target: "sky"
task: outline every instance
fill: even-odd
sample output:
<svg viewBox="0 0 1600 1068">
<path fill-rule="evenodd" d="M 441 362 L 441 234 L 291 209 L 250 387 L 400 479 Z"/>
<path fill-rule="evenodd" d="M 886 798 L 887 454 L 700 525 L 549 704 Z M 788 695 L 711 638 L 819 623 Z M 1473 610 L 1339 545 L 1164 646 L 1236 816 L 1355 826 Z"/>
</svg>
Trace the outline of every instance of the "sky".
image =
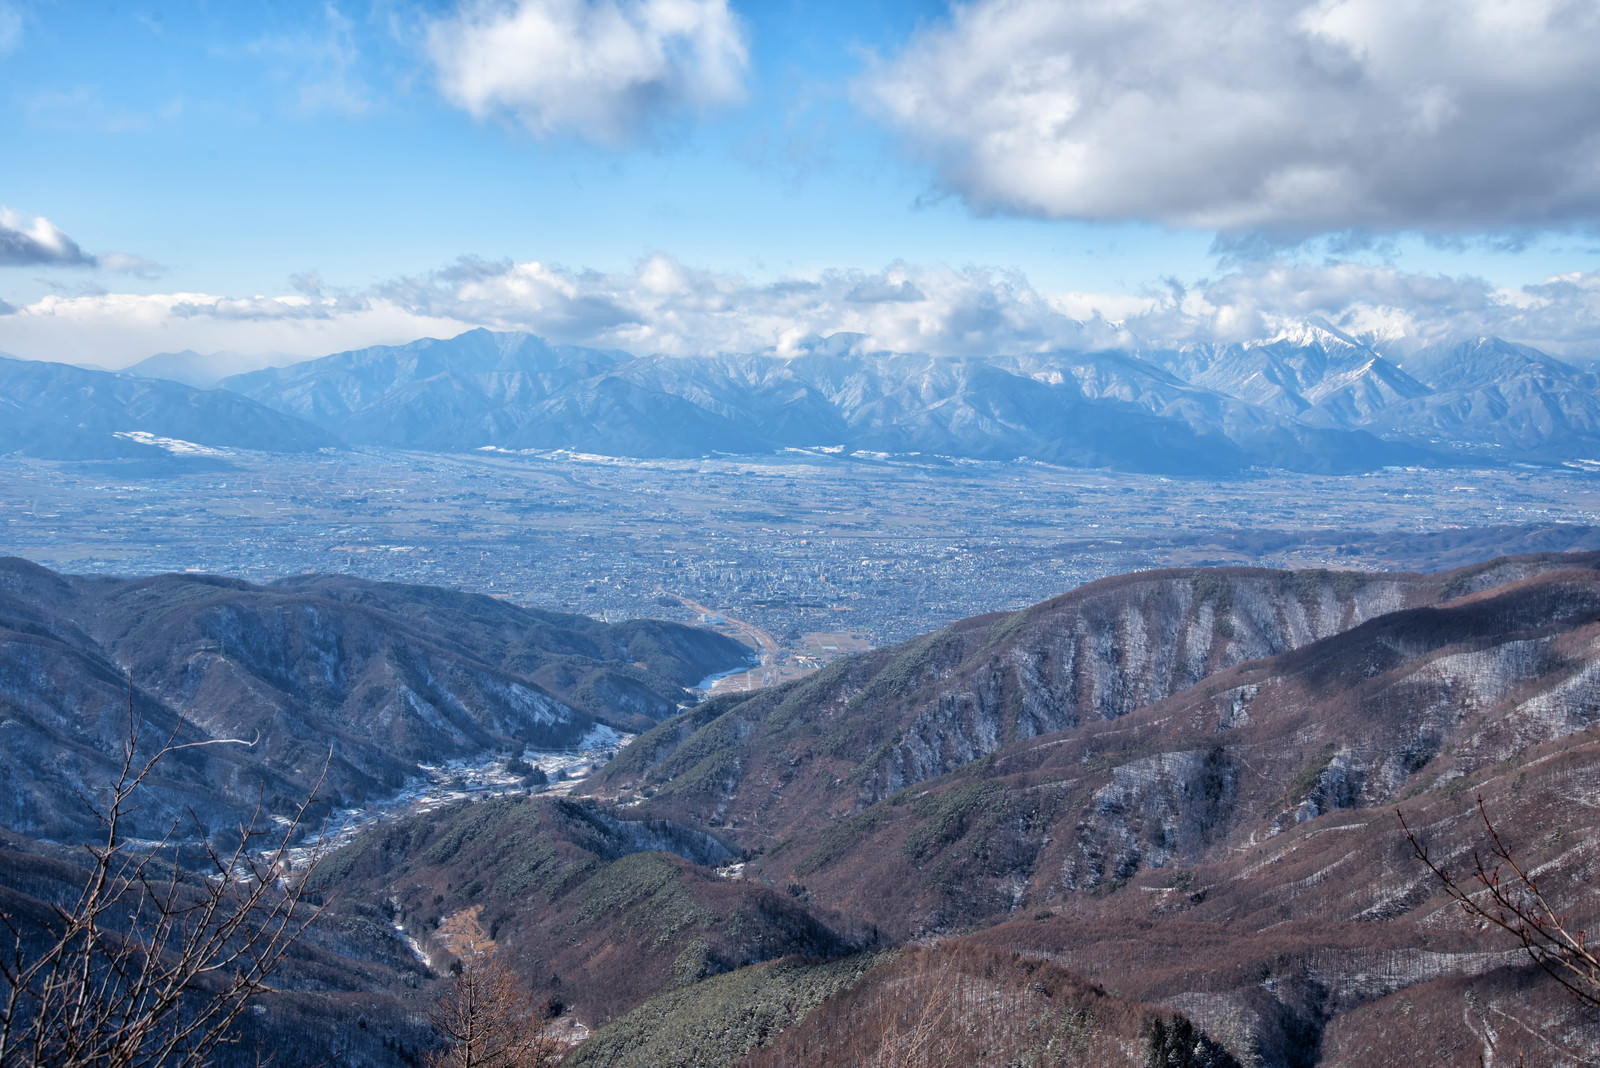
<svg viewBox="0 0 1600 1068">
<path fill-rule="evenodd" d="M 793 352 L 819 336 L 856 331 L 872 348 L 954 355 L 1260 339 L 1310 320 L 1402 348 L 1486 333 L 1576 358 L 1600 358 L 1600 0 L 763 0 L 342 0 L 335 2 L 0 0 L 0 353 L 117 368 L 162 351 L 222 352 L 237 367 L 487 327 L 639 353 Z"/>
</svg>

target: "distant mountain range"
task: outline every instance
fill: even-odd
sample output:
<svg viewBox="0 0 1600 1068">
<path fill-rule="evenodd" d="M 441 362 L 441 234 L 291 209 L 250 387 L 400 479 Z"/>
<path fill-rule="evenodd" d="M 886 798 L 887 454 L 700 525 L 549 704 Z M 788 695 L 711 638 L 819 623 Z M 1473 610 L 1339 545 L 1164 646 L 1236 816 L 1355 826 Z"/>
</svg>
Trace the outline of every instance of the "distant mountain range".
<svg viewBox="0 0 1600 1068">
<path fill-rule="evenodd" d="M 181 451 L 184 444 L 293 451 L 341 443 L 442 451 L 567 449 L 613 456 L 660 457 L 769 453 L 786 449 L 997 460 L 1031 459 L 1054 464 L 1173 474 L 1225 475 L 1258 466 L 1337 474 L 1400 465 L 1600 462 L 1600 376 L 1528 347 L 1486 337 L 1391 358 L 1362 341 L 1326 328 L 1308 327 L 1268 341 L 1129 351 L 1068 351 L 955 359 L 865 351 L 858 335 L 836 334 L 793 356 L 644 357 L 547 343 L 534 335 L 473 330 L 451 339 L 368 348 L 228 377 L 217 391 L 45 364 L 0 360 L 0 400 L 16 417 L 0 424 L 0 451 L 55 457 L 110 457 Z M 147 360 L 140 372 L 191 378 L 200 358 L 187 352 Z"/>
</svg>

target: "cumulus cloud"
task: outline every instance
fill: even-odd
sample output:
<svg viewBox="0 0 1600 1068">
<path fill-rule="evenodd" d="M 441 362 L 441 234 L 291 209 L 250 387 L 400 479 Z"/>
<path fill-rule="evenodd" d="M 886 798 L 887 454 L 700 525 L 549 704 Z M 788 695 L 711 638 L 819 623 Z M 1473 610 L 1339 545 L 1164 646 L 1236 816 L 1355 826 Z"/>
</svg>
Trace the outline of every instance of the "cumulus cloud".
<svg viewBox="0 0 1600 1068">
<path fill-rule="evenodd" d="M 1312 321 L 1370 340 L 1390 355 L 1402 355 L 1421 346 L 1483 335 L 1498 336 L 1563 356 L 1587 360 L 1600 359 L 1600 271 L 1565 275 L 1518 287 L 1500 287 L 1475 276 L 1420 275 L 1385 266 L 1346 264 L 1309 265 L 1282 260 L 1252 263 L 1220 277 L 1148 294 L 1142 305 L 1126 307 L 1119 321 L 1146 346 L 1166 346 L 1194 342 L 1231 342 L 1268 338 Z M 1110 305 L 1101 305 L 1102 314 L 1114 318 Z"/>
<path fill-rule="evenodd" d="M 75 241 L 43 217 L 29 217 L 0 207 L 0 266 L 95 266 L 97 261 L 94 257 L 83 252 Z"/>
<path fill-rule="evenodd" d="M 371 310 L 372 303 L 367 299 L 353 296 L 326 297 L 291 296 L 234 298 L 206 296 L 187 296 L 173 299 L 168 306 L 171 315 L 182 318 L 248 322 L 264 322 L 306 320 L 329 320 Z"/>
<path fill-rule="evenodd" d="M 0 320 L 0 349 L 31 357 L 123 366 L 158 351 L 180 350 L 323 354 L 345 348 L 455 334 L 473 327 L 532 331 L 555 341 L 652 354 L 682 355 L 759 352 L 796 353 L 833 334 L 852 333 L 859 348 L 957 356 L 1111 344 L 1126 335 L 1089 313 L 1084 323 L 1016 273 L 983 269 L 921 268 L 897 263 L 880 272 L 828 271 L 817 276 L 762 281 L 694 268 L 667 256 L 654 256 L 623 272 L 572 270 L 535 262 L 494 262 L 468 258 L 425 276 L 395 279 L 364 292 L 330 292 L 319 283 L 313 292 L 235 297 L 201 293 L 53 295 L 26 305 Z"/>
<path fill-rule="evenodd" d="M 927 296 L 906 278 L 895 284 L 890 284 L 881 279 L 870 278 L 864 280 L 849 291 L 845 296 L 846 300 L 859 303 L 914 302 L 925 300 Z"/>
<path fill-rule="evenodd" d="M 1233 233 L 1264 230 L 1288 238 L 1345 230 L 1409 230 L 1448 234 L 1593 224 L 1600 220 L 1600 108 L 1600 8 L 1588 0 L 1144 0 L 1136 3 L 1064 4 L 1051 0 L 976 0 L 954 6 L 948 19 L 919 30 L 899 55 L 875 64 L 860 87 L 863 101 L 935 164 L 942 183 L 979 210 L 1092 220 L 1139 220 Z"/>
<path fill-rule="evenodd" d="M 672 355 L 769 351 L 792 352 L 815 338 L 836 333 L 858 334 L 865 349 L 956 355 L 1029 350 L 1101 340 L 1115 332 L 1102 323 L 1079 323 L 1017 273 L 974 268 L 916 268 L 898 263 L 881 272 L 830 270 L 813 277 L 762 281 L 690 267 L 670 257 L 657 254 L 625 274 L 567 270 L 536 262 L 492 264 L 471 259 L 427 278 L 402 279 L 381 289 L 384 298 L 425 313 L 502 328 L 531 330 L 556 340 Z"/>
<path fill-rule="evenodd" d="M 661 119 L 683 111 L 735 101 L 742 96 L 747 50 L 743 30 L 724 0 L 465 0 L 455 13 L 428 26 L 427 48 L 445 98 L 479 118 L 496 116 L 510 119 L 539 135 L 568 134 L 602 144 L 619 144 L 645 131 Z"/>
</svg>

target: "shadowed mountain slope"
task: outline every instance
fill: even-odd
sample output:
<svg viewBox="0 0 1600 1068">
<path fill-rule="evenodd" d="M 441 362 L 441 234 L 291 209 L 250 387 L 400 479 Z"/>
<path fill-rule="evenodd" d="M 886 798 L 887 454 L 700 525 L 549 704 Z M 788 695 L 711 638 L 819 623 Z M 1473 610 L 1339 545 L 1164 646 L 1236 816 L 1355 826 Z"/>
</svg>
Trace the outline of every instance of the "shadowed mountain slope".
<svg viewBox="0 0 1600 1068">
<path fill-rule="evenodd" d="M 750 865 L 777 880 L 799 879 L 826 901 L 853 892 L 849 905 L 906 935 L 922 928 L 943 929 L 1127 880 L 1142 870 L 1201 861 L 1338 810 L 1372 808 L 1511 760 L 1530 747 L 1584 732 L 1600 711 L 1600 684 L 1592 655 L 1600 636 L 1600 575 L 1588 569 L 1556 571 L 1437 605 L 1391 613 L 1289 652 L 1222 670 L 1195 686 L 1121 716 L 1004 747 L 939 779 L 853 810 L 818 832 L 794 831 Z M 894 901 L 864 888 L 898 887 Z M 869 856 L 874 869 L 865 878 L 858 867 Z"/>
<path fill-rule="evenodd" d="M 1439 442 L 1454 450 L 1528 460 L 1600 459 L 1600 375 L 1564 362 L 1535 349 L 1494 338 L 1478 338 L 1468 342 L 1423 350 L 1404 360 L 1407 369 L 1429 384 L 1431 391 L 1392 406 L 1367 422 L 1376 434 Z"/>
<path fill-rule="evenodd" d="M 262 784 L 272 810 L 306 793 L 328 763 L 323 798 L 338 806 L 392 794 L 425 763 L 500 752 L 574 745 L 598 725 L 635 731 L 675 712 L 693 681 L 743 662 L 749 650 L 719 635 L 674 624 L 641 621 L 609 626 L 584 617 L 530 610 L 478 595 L 325 576 L 299 577 L 267 586 L 205 576 L 172 575 L 136 580 L 67 577 L 13 558 L 0 562 L 0 699 L 8 802 L 7 827 L 49 837 L 86 824 L 90 816 L 75 796 L 92 782 L 105 782 L 126 735 L 129 688 L 143 721 L 142 750 L 148 753 L 183 719 L 183 734 L 255 743 L 204 749 L 175 763 L 199 761 L 205 769 L 172 803 L 177 809 L 208 790 L 215 796 L 200 811 L 215 811 L 222 798 L 247 805 Z"/>
<path fill-rule="evenodd" d="M 1271 340 L 1231 344 L 1203 344 L 1155 354 L 1153 358 L 1194 384 L 1314 426 L 1347 428 L 1361 425 L 1391 406 L 1429 393 L 1431 389 L 1372 348 L 1338 331 L 1310 326 Z"/>
<path fill-rule="evenodd" d="M 1500 935 L 1473 925 L 1416 857 L 1394 814 L 1397 806 L 1438 863 L 1465 877 L 1485 839 L 1477 798 L 1557 911 L 1581 928 L 1600 920 L 1593 810 L 1600 788 L 1600 553 L 1512 557 L 1436 575 L 1205 569 L 1139 573 L 1099 582 L 1017 613 L 975 617 L 908 644 L 843 659 L 813 677 L 768 691 L 709 700 L 646 731 L 585 787 L 590 798 L 508 797 L 382 823 L 328 859 L 318 878 L 341 895 L 311 941 L 301 981 L 368 973 L 392 995 L 429 981 L 406 937 L 440 969 L 471 940 L 493 940 L 541 1000 L 566 1005 L 583 1023 L 615 1022 L 579 1060 L 650 1064 L 860 1062 L 919 1032 L 982 1045 L 973 1058 L 1082 1063 L 1149 1062 L 1283 1067 L 1417 1063 L 1595 1063 L 1600 1029 Z M 182 650 L 135 699 L 158 721 L 194 663 L 256 694 L 357 692 L 324 653 L 336 628 L 342 664 L 430 664 L 473 652 L 472 719 L 452 720 L 442 666 L 403 679 L 435 712 L 406 729 L 508 734 L 528 725 L 488 699 L 508 666 L 591 641 L 625 659 L 610 628 L 513 647 L 531 623 L 519 610 L 458 595 L 317 578 L 258 588 L 216 580 L 80 581 L 17 562 L 4 567 L 5 649 L 91 649 L 75 667 L 105 689 L 145 636 Z M 273 771 L 285 716 L 241 717 L 236 726 L 262 725 L 261 775 Z M 365 616 L 400 608 L 392 645 L 364 654 Z M 210 618 L 214 610 L 269 636 L 253 647 Z M 850 961 L 847 954 L 899 944 L 904 956 Z M 34 663 L 12 660 L 10 680 L 31 679 Z M 3 730 L 36 714 L 20 703 Z"/>
<path fill-rule="evenodd" d="M 533 335 L 473 330 L 449 340 L 424 339 L 400 346 L 380 346 L 337 354 L 284 367 L 264 369 L 225 379 L 224 386 L 249 397 L 264 398 L 274 407 L 321 425 L 344 426 L 348 441 L 422 448 L 460 448 L 463 433 L 476 433 L 485 438 L 464 447 L 487 443 L 495 414 L 533 407 L 575 382 L 608 372 L 618 361 L 618 356 L 592 350 L 552 347 Z"/>
<path fill-rule="evenodd" d="M 779 837 L 818 819 L 847 815 L 915 783 L 954 770 L 1012 742 L 1117 717 L 1155 703 L 1235 664 L 1289 651 L 1387 614 L 1437 602 L 1454 591 L 1505 580 L 1552 565 L 1536 558 L 1440 576 L 1216 569 L 1140 573 L 1104 580 L 1015 614 L 972 618 L 916 641 L 842 661 L 800 683 L 750 696 L 720 697 L 649 732 L 607 769 L 597 789 L 624 792 L 649 786 L 654 792 L 653 806 L 675 815 Z"/>
</svg>

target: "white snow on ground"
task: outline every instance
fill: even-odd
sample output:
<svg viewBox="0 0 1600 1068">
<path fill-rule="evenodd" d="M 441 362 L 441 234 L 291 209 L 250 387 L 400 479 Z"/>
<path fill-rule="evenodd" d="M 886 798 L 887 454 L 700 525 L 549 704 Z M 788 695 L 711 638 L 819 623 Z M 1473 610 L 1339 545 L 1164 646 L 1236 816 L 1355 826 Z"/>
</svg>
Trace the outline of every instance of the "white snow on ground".
<svg viewBox="0 0 1600 1068">
<path fill-rule="evenodd" d="M 709 675 L 689 689 L 693 691 L 709 693 L 717 681 L 724 678 L 742 674 L 751 670 L 752 664 L 746 663 L 737 667 Z M 692 706 L 680 704 L 680 708 L 687 708 Z"/>
<path fill-rule="evenodd" d="M 134 441 L 141 444 L 160 447 L 175 455 L 224 456 L 232 455 L 231 450 L 219 449 L 175 438 L 161 437 L 146 431 L 115 431 L 114 436 Z"/>
<path fill-rule="evenodd" d="M 317 855 L 324 854 L 351 841 L 378 823 L 434 810 L 455 802 L 505 795 L 536 793 L 567 794 L 636 737 L 598 724 L 574 748 L 562 750 L 525 750 L 520 759 L 546 773 L 547 785 L 523 787 L 520 775 L 507 772 L 502 755 L 490 754 L 433 765 L 418 765 L 424 774 L 391 797 L 364 807 L 336 811 L 321 831 L 307 836 L 306 840 L 290 852 L 290 861 L 297 869 Z"/>
<path fill-rule="evenodd" d="M 580 751 L 595 750 L 609 750 L 613 752 L 626 743 L 624 739 L 632 740 L 633 735 L 626 735 L 604 724 L 595 724 L 576 746 Z"/>
<path fill-rule="evenodd" d="M 434 965 L 431 955 L 427 953 L 421 942 L 409 933 L 399 921 L 393 921 L 392 927 L 404 941 L 417 959 L 430 971 L 434 970 Z"/>
</svg>

